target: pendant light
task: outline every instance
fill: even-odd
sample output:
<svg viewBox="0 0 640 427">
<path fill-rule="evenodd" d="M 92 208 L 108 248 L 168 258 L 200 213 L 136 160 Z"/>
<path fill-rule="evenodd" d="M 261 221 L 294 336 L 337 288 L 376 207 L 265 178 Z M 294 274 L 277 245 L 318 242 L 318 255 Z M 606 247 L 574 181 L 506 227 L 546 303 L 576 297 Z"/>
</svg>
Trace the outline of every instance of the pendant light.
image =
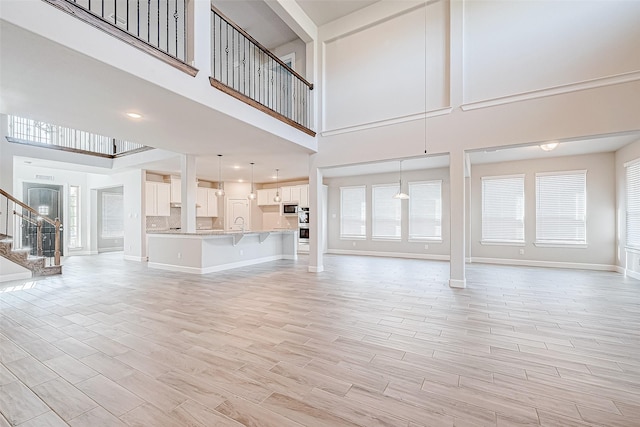
<svg viewBox="0 0 640 427">
<path fill-rule="evenodd" d="M 399 185 L 399 189 L 398 193 L 391 197 L 395 198 L 393 199 L 397 199 L 404 200 L 409 199 L 409 195 L 405 193 L 402 192 L 402 160 L 400 160 L 400 172 Z"/>
<path fill-rule="evenodd" d="M 220 154 L 218 154 L 219 162 L 219 173 L 218 188 L 216 192 L 215 191 L 216 196 L 221 197 L 225 195 L 225 194 L 224 190 L 222 186 L 221 173 L 221 159 L 222 155 Z"/>
<path fill-rule="evenodd" d="M 256 199 L 256 194 L 254 190 L 254 162 L 251 162 L 251 191 L 248 196 L 249 201 L 250 200 L 252 200 Z"/>
<path fill-rule="evenodd" d="M 281 198 L 279 192 L 279 185 L 278 187 L 279 179 L 279 169 L 276 169 L 276 194 L 273 200 L 274 202 L 279 203 L 281 202 Z"/>
</svg>

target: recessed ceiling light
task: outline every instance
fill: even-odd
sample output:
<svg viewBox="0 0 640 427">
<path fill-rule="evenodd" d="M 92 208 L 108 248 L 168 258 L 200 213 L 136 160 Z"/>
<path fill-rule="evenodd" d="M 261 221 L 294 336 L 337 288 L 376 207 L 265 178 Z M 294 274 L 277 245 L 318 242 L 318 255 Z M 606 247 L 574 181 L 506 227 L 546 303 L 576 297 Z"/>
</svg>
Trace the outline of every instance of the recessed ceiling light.
<svg viewBox="0 0 640 427">
<path fill-rule="evenodd" d="M 142 118 L 142 115 L 138 113 L 132 112 L 127 112 L 126 115 L 131 118 L 135 119 L 139 119 Z"/>
<path fill-rule="evenodd" d="M 243 179 L 239 179 L 238 181 L 239 183 L 243 183 L 245 181 Z"/>
<path fill-rule="evenodd" d="M 240 166 L 236 165 L 234 165 L 233 168 L 236 169 L 240 169 Z"/>
</svg>

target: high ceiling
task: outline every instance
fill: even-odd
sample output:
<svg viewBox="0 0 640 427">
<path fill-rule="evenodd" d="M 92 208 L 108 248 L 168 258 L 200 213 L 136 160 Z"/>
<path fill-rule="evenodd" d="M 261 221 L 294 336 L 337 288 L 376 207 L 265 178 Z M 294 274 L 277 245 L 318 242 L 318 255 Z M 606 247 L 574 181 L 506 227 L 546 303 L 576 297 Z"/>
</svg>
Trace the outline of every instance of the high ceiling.
<svg viewBox="0 0 640 427">
<path fill-rule="evenodd" d="M 296 0 L 299 5 L 303 10 L 314 22 L 318 27 L 335 20 L 376 3 L 381 0 Z"/>
</svg>

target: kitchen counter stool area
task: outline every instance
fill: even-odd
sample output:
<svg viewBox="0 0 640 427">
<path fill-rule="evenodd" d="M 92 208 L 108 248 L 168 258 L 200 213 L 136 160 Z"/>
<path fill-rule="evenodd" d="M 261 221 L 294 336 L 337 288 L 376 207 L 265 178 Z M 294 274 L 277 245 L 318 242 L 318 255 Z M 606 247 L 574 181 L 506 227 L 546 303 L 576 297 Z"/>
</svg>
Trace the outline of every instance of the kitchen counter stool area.
<svg viewBox="0 0 640 427">
<path fill-rule="evenodd" d="M 206 232 L 202 233 L 158 232 L 148 234 L 148 254 L 149 258 L 148 267 L 153 268 L 196 274 L 204 274 L 283 259 L 297 260 L 298 235 L 296 230 L 278 230 L 259 232 Z"/>
</svg>

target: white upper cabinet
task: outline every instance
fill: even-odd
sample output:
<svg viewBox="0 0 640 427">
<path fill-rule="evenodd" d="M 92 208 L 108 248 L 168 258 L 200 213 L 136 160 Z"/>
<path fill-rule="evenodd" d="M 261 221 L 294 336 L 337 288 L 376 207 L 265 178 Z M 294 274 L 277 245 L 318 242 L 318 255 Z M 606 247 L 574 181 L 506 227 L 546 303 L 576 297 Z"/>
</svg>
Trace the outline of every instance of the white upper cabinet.
<svg viewBox="0 0 640 427">
<path fill-rule="evenodd" d="M 279 204 L 273 201 L 276 195 L 276 188 L 271 188 L 269 189 L 263 189 L 257 190 L 257 204 L 260 206 L 275 205 Z"/>
<path fill-rule="evenodd" d="M 218 198 L 215 193 L 216 189 L 212 188 L 198 187 L 197 190 L 197 198 L 196 217 L 218 217 Z"/>
<path fill-rule="evenodd" d="M 181 203 L 181 179 L 177 177 L 171 176 L 170 181 L 170 202 L 173 203 Z"/>
<path fill-rule="evenodd" d="M 146 216 L 170 216 L 170 192 L 171 194 L 170 184 L 159 182 L 155 182 L 147 181 L 145 184 L 145 206 Z"/>
</svg>

